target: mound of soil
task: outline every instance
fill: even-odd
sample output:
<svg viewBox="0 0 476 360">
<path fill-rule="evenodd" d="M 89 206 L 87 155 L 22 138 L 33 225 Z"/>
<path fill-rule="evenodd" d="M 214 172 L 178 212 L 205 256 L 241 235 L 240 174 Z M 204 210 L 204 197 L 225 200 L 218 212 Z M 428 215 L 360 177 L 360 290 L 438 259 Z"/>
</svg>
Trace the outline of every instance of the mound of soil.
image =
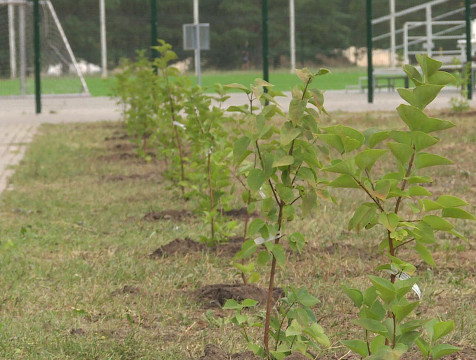
<svg viewBox="0 0 476 360">
<path fill-rule="evenodd" d="M 114 182 L 127 181 L 142 180 L 146 180 L 151 178 L 154 177 L 154 174 L 148 173 L 144 174 L 140 174 L 122 175 L 107 175 L 103 177 L 103 180 L 107 182 Z"/>
<path fill-rule="evenodd" d="M 153 258 L 158 258 L 165 257 L 173 255 L 184 255 L 197 252 L 205 251 L 207 248 L 206 246 L 198 243 L 189 238 L 183 239 L 176 239 L 171 242 L 170 243 L 160 247 L 156 250 L 150 255 Z"/>
<path fill-rule="evenodd" d="M 138 287 L 130 285 L 125 285 L 123 288 L 119 289 L 116 290 L 111 293 L 111 295 L 116 296 L 116 295 L 133 294 L 137 294 L 141 291 L 140 290 Z"/>
<path fill-rule="evenodd" d="M 167 244 L 160 247 L 151 254 L 151 258 L 158 258 L 176 255 L 184 255 L 198 252 L 209 251 L 213 251 L 217 256 L 224 257 L 232 257 L 241 249 L 242 243 L 242 237 L 233 237 L 226 243 L 220 243 L 213 247 L 208 247 L 207 245 L 196 242 L 189 238 L 181 239 L 178 238 Z"/>
<path fill-rule="evenodd" d="M 105 137 L 104 140 L 107 141 L 124 140 L 129 139 L 129 135 L 118 132 L 114 132 L 112 136 L 108 137 Z"/>
<path fill-rule="evenodd" d="M 123 152 L 125 153 L 116 153 L 105 155 L 103 155 L 98 157 L 98 160 L 110 162 L 114 161 L 125 160 L 133 159 L 137 158 L 137 155 L 133 153 Z"/>
<path fill-rule="evenodd" d="M 243 207 L 239 209 L 233 209 L 225 211 L 224 214 L 225 216 L 237 219 L 244 219 L 248 214 L 247 208 Z M 248 215 L 251 217 L 255 217 L 259 215 L 255 212 L 251 214 Z"/>
<path fill-rule="evenodd" d="M 250 351 L 243 353 L 238 353 L 230 355 L 217 346 L 212 344 L 205 345 L 204 355 L 196 360 L 231 360 L 229 359 L 238 360 L 262 360 L 261 358 L 256 356 Z"/>
<path fill-rule="evenodd" d="M 182 209 L 183 210 L 166 210 L 155 212 L 151 212 L 147 213 L 144 217 L 144 219 L 148 221 L 165 220 L 183 221 L 195 217 L 190 211 Z"/>
<path fill-rule="evenodd" d="M 262 305 L 266 304 L 267 294 L 267 290 L 252 284 L 214 284 L 210 285 L 207 285 L 196 291 L 195 296 L 198 302 L 204 305 L 205 308 L 209 308 L 222 307 L 228 299 L 233 299 L 240 302 L 246 299 L 252 299 L 257 301 Z M 275 288 L 273 291 L 273 297 L 275 301 L 284 295 L 282 288 Z"/>
</svg>

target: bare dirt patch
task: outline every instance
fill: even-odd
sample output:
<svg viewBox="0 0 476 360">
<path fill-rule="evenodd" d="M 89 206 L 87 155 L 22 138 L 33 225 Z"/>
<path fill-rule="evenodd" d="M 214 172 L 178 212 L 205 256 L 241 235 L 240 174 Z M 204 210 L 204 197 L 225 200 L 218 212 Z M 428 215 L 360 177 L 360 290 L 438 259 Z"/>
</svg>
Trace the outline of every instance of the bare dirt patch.
<svg viewBox="0 0 476 360">
<path fill-rule="evenodd" d="M 267 294 L 267 289 L 264 289 L 252 284 L 214 284 L 210 285 L 206 285 L 195 292 L 195 296 L 198 303 L 202 304 L 206 308 L 214 308 L 216 307 L 221 308 L 227 300 L 232 299 L 240 302 L 246 299 L 252 299 L 257 301 L 262 305 L 266 304 Z M 275 301 L 284 295 L 282 288 L 275 288 L 273 291 L 273 297 Z"/>
<path fill-rule="evenodd" d="M 214 252 L 216 256 L 227 257 L 233 257 L 241 248 L 243 242 L 241 237 L 234 237 L 229 239 L 229 241 L 225 243 L 220 243 L 212 247 L 209 247 L 205 244 L 201 244 L 189 238 L 180 239 L 178 238 L 167 244 L 156 249 L 150 256 L 152 258 L 159 258 L 171 256 L 184 255 L 207 251 L 210 252 Z"/>
<path fill-rule="evenodd" d="M 229 354 L 217 346 L 212 344 L 205 345 L 204 355 L 196 360 L 231 360 L 229 359 L 238 360 L 260 360 L 261 358 L 254 355 L 253 352 L 249 351 L 242 353 Z"/>
<path fill-rule="evenodd" d="M 150 221 L 163 220 L 182 221 L 196 217 L 190 211 L 183 209 L 179 210 L 175 210 L 171 209 L 172 210 L 167 210 L 152 212 L 147 213 L 144 217 L 144 220 Z"/>
</svg>

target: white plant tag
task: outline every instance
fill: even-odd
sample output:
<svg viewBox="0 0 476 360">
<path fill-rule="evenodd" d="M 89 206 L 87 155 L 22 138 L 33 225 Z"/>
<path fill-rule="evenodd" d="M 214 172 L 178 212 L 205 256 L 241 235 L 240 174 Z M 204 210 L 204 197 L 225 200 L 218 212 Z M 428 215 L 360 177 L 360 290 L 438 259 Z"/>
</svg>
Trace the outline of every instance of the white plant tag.
<svg viewBox="0 0 476 360">
<path fill-rule="evenodd" d="M 258 245 L 264 244 L 266 242 L 273 241 L 273 240 L 281 238 L 282 236 L 280 231 L 278 231 L 278 232 L 275 236 L 271 236 L 267 239 L 262 238 L 264 237 L 259 237 L 254 240 L 255 244 Z"/>
<path fill-rule="evenodd" d="M 259 192 L 259 193 L 262 198 L 262 199 L 266 199 L 266 196 L 262 189 L 262 187 L 260 187 Z"/>
<path fill-rule="evenodd" d="M 400 273 L 395 274 L 399 280 L 406 280 L 412 278 L 407 273 L 403 272 L 398 272 Z M 415 292 L 419 299 L 421 299 L 422 292 L 417 284 L 415 284 L 412 286 L 412 290 Z"/>
<path fill-rule="evenodd" d="M 185 130 L 186 130 L 186 126 L 183 124 L 177 121 L 173 121 L 173 125 L 181 128 Z"/>
</svg>

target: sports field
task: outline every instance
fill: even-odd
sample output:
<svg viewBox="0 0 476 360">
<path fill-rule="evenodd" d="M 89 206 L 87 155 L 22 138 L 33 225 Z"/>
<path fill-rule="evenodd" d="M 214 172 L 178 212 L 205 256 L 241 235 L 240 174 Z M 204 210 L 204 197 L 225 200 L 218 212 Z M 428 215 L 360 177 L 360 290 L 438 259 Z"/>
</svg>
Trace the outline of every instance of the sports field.
<svg viewBox="0 0 476 360">
<path fill-rule="evenodd" d="M 351 67 L 353 68 L 341 68 L 331 69 L 332 73 L 327 76 L 320 78 L 315 85 L 321 89 L 326 90 L 341 90 L 345 89 L 347 85 L 358 85 L 359 77 L 367 75 L 364 68 Z M 230 71 L 226 72 L 210 71 L 202 73 L 202 87 L 211 87 L 216 83 L 226 84 L 233 83 L 240 83 L 244 85 L 248 85 L 254 81 L 254 79 L 263 77 L 261 71 Z M 79 93 L 81 89 L 81 84 L 78 78 L 66 77 L 42 77 L 42 94 L 70 94 Z M 111 96 L 113 92 L 112 88 L 116 79 L 112 76 L 106 79 L 96 76 L 87 76 L 85 79 L 90 92 L 94 96 Z M 286 70 L 279 70 L 270 73 L 270 82 L 276 85 L 276 90 L 287 91 L 300 83 L 299 78 L 295 75 Z M 0 96 L 13 96 L 20 95 L 20 85 L 19 80 L 2 79 L 0 82 Z M 26 85 L 26 90 L 27 94 L 34 94 L 34 82 L 33 77 L 28 77 Z M 196 78 L 194 74 L 190 73 L 191 80 L 196 83 Z M 403 87 L 403 81 L 402 84 L 396 84 Z"/>
</svg>

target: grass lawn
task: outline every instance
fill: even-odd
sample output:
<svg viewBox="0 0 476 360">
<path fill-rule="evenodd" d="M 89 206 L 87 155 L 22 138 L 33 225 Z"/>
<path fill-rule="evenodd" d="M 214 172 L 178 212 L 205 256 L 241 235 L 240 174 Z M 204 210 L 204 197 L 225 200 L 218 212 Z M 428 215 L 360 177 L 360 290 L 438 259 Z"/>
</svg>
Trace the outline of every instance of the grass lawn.
<svg viewBox="0 0 476 360">
<path fill-rule="evenodd" d="M 239 276 L 230 265 L 230 258 L 217 257 L 213 251 L 157 259 L 149 256 L 154 250 L 176 238 L 197 238 L 208 230 L 195 216 L 179 220 L 146 221 L 143 216 L 151 211 L 193 209 L 193 201 L 183 201 L 161 175 L 166 165 L 158 160 L 146 162 L 136 157 L 133 147 L 123 136 L 123 124 L 104 122 L 88 124 L 43 125 L 11 180 L 13 188 L 1 194 L 0 239 L 0 359 L 155 359 L 174 360 L 195 359 L 202 355 L 205 344 L 214 343 L 231 352 L 244 350 L 244 342 L 235 327 L 225 319 L 232 314 L 220 309 L 205 309 L 194 301 L 194 292 L 205 284 L 240 282 Z M 350 192 L 340 191 L 337 204 L 323 203 L 318 213 L 310 218 L 295 220 L 288 230 L 299 229 L 309 242 L 303 255 L 288 255 L 289 268 L 278 273 L 277 284 L 304 286 L 321 301 L 313 310 L 334 345 L 320 359 L 350 359 L 339 340 L 363 335 L 351 321 L 358 315 L 339 287 L 341 283 L 360 288 L 368 286 L 367 277 L 382 260 L 382 256 L 375 252 L 379 234 L 370 230 L 359 234 L 347 232 L 347 223 L 353 212 L 355 199 Z M 433 249 L 438 268 L 433 269 L 412 256 L 423 293 L 421 311 L 424 316 L 455 320 L 456 330 L 444 340 L 464 348 L 464 359 L 476 359 L 476 251 L 474 247 L 476 227 L 473 222 L 458 223 L 459 230 L 469 238 L 471 244 L 442 234 Z M 476 205 L 476 161 L 476 129 L 473 116 L 439 115 L 456 123 L 458 127 L 445 132 L 442 139 L 444 154 L 455 161 L 455 166 L 439 168 L 438 173 L 427 172 L 438 180 L 430 187 L 435 196 L 447 191 Z M 336 114 L 328 123 L 335 121 L 361 127 L 390 127 L 397 124 L 395 115 L 388 113 Z"/>
<path fill-rule="evenodd" d="M 327 90 L 338 90 L 345 89 L 346 85 L 357 85 L 360 76 L 365 76 L 367 70 L 360 68 L 335 68 L 331 74 L 322 77 L 315 82 L 320 89 Z M 262 73 L 258 71 L 253 71 L 245 72 L 239 71 L 221 72 L 211 71 L 202 73 L 202 87 L 210 87 L 217 83 L 226 84 L 237 82 L 247 86 L 257 78 L 262 78 Z M 42 80 L 42 89 L 44 94 L 54 94 L 77 93 L 81 90 L 81 84 L 78 78 L 62 78 L 44 77 Z M 98 76 L 86 76 L 85 80 L 92 96 L 111 96 L 114 82 L 114 76 L 104 80 Z M 270 72 L 270 82 L 276 84 L 276 90 L 286 91 L 301 83 L 295 74 L 291 74 L 287 71 L 281 71 Z M 20 85 L 19 80 L 2 79 L 0 82 L 0 96 L 20 94 Z M 34 83 L 33 78 L 28 78 L 26 87 L 28 94 L 34 94 Z M 196 78 L 194 73 L 188 74 L 194 83 L 196 83 Z M 403 86 L 403 83 L 397 86 Z"/>
</svg>

